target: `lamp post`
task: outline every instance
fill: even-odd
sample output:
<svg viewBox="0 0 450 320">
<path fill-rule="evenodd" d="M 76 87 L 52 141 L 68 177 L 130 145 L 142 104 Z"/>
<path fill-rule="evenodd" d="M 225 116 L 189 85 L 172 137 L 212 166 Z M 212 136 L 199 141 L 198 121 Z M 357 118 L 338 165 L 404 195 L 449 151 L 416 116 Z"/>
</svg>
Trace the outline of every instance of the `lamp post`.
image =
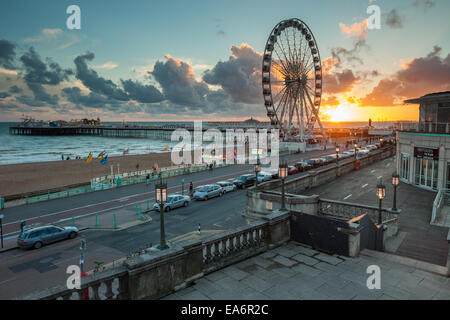
<svg viewBox="0 0 450 320">
<path fill-rule="evenodd" d="M 357 148 L 358 150 L 357 146 L 358 147 L 356 143 L 354 145 L 354 157 L 356 161 L 357 155 Z"/>
<path fill-rule="evenodd" d="M 336 146 L 336 162 L 338 165 L 339 157 L 339 150 L 340 150 L 339 146 Z"/>
<path fill-rule="evenodd" d="M 379 211 L 378 224 L 381 225 L 382 223 L 382 201 L 385 197 L 386 188 L 385 187 L 382 183 L 381 178 L 380 181 L 377 186 L 377 196 L 379 199 Z"/>
<path fill-rule="evenodd" d="M 159 249 L 162 250 L 167 249 L 168 247 L 166 243 L 165 237 L 164 222 L 164 204 L 166 203 L 167 199 L 167 184 L 163 183 L 161 175 L 160 176 L 160 180 L 159 184 L 155 186 L 155 189 L 156 201 L 159 205 L 160 209 L 160 240 Z"/>
<path fill-rule="evenodd" d="M 286 162 L 282 163 L 284 164 L 280 164 L 278 174 L 282 181 L 282 205 L 280 210 L 283 211 L 287 211 L 286 207 L 285 206 L 285 190 L 284 186 L 285 178 L 287 177 L 288 173 L 288 167 Z"/>
<path fill-rule="evenodd" d="M 258 156 L 257 162 L 254 166 L 255 176 L 256 180 L 255 178 L 255 188 L 257 187 L 258 183 L 258 174 L 261 170 L 260 161 Z"/>
<path fill-rule="evenodd" d="M 399 184 L 399 175 L 395 171 L 392 175 L 392 183 L 394 187 L 394 191 L 393 206 L 392 210 L 395 211 L 397 211 L 396 204 L 396 191 L 397 187 Z"/>
</svg>

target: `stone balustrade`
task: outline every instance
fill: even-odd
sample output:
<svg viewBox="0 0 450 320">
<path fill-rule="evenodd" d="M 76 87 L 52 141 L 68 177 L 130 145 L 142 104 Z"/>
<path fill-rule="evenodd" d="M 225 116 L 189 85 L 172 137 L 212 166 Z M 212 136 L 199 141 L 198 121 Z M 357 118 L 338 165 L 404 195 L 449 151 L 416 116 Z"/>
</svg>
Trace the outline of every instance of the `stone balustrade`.
<svg viewBox="0 0 450 320">
<path fill-rule="evenodd" d="M 268 215 L 261 221 L 257 221 L 233 230 L 213 235 L 203 240 L 192 240 L 171 244 L 168 249 L 161 251 L 153 247 L 143 250 L 140 254 L 129 257 L 116 267 L 81 278 L 81 284 L 80 289 L 68 289 L 65 283 L 61 285 L 30 294 L 21 298 L 28 300 L 44 299 L 49 300 L 71 300 L 84 299 L 86 290 L 89 290 L 89 299 L 94 300 L 119 299 L 154 299 L 162 297 L 185 287 L 197 279 L 209 273 L 252 256 L 263 252 L 290 240 L 290 212 L 276 211 Z"/>
</svg>

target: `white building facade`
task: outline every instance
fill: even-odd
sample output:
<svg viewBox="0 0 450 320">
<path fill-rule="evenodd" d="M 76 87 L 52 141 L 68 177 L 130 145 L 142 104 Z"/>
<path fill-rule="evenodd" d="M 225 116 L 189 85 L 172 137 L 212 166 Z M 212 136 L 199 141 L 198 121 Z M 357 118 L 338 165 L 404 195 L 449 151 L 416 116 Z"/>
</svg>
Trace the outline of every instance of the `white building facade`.
<svg viewBox="0 0 450 320">
<path fill-rule="evenodd" d="M 425 189 L 437 191 L 440 189 L 450 189 L 450 92 L 442 92 L 426 95 L 417 99 L 405 100 L 406 103 L 420 104 L 420 117 L 418 123 L 413 123 L 403 124 L 397 132 L 397 171 L 402 181 Z"/>
</svg>

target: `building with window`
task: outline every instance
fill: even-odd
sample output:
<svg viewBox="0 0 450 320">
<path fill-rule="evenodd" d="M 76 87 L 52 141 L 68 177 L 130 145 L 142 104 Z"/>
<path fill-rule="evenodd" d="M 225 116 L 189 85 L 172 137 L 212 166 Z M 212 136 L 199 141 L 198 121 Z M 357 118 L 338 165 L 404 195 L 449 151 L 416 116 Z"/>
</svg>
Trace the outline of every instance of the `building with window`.
<svg viewBox="0 0 450 320">
<path fill-rule="evenodd" d="M 442 188 L 450 189 L 450 91 L 446 92 L 432 93 L 416 99 L 406 100 L 404 103 L 419 104 L 419 122 L 409 123 L 402 123 L 397 132 L 397 170 L 402 181 L 423 188 L 436 191 Z"/>
</svg>

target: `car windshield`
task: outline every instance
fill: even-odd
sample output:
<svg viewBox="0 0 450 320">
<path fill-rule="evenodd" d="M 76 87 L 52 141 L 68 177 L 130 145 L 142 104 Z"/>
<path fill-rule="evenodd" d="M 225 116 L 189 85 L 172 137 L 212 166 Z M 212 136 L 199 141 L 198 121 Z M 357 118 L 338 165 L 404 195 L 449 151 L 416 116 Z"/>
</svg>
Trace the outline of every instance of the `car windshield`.
<svg viewBox="0 0 450 320">
<path fill-rule="evenodd" d="M 201 187 L 196 191 L 204 192 L 207 192 L 209 188 L 208 186 L 203 186 Z"/>
<path fill-rule="evenodd" d="M 167 198 L 167 202 L 171 202 L 176 198 L 174 196 L 170 196 Z"/>
</svg>

